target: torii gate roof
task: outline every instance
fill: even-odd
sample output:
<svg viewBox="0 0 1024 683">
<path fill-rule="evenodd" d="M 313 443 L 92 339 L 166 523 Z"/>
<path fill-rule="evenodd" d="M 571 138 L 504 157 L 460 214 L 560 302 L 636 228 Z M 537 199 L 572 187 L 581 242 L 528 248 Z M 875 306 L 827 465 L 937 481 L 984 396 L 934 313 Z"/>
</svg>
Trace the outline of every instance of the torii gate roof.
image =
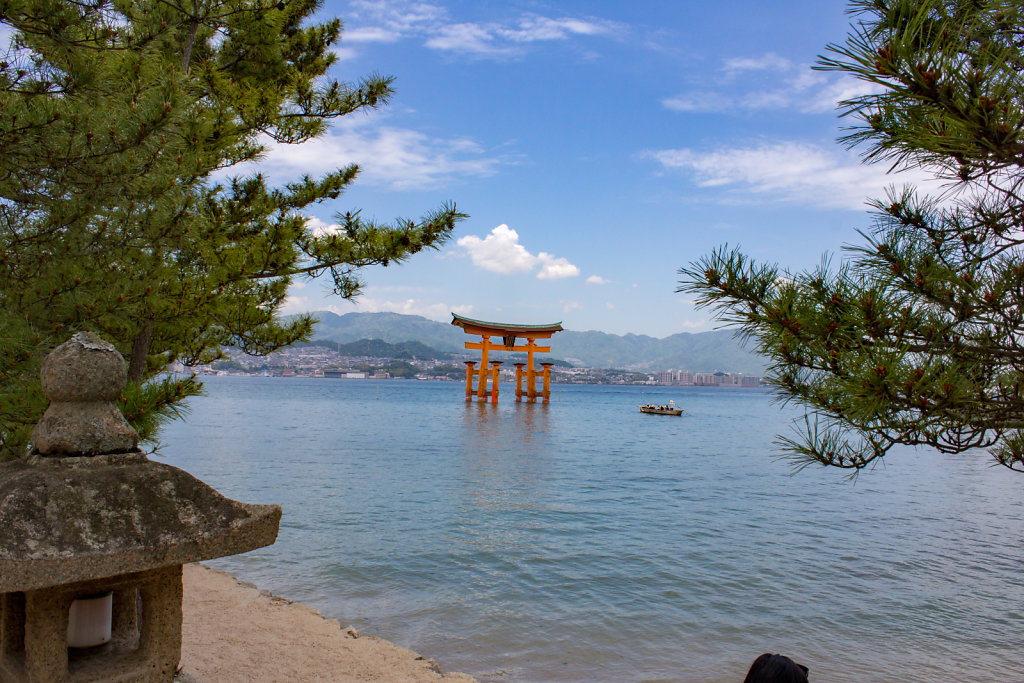
<svg viewBox="0 0 1024 683">
<path fill-rule="evenodd" d="M 451 325 L 462 327 L 468 334 L 482 334 L 504 336 L 524 336 L 528 334 L 549 337 L 555 332 L 563 330 L 560 322 L 541 325 L 529 325 L 482 321 L 468 318 L 452 313 L 453 319 Z"/>
</svg>

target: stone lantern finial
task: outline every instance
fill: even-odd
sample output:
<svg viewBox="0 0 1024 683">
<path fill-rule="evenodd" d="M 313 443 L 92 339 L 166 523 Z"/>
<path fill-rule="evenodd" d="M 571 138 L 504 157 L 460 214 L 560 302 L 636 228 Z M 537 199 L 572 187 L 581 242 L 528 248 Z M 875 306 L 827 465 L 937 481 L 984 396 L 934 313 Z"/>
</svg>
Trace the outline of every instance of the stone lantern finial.
<svg viewBox="0 0 1024 683">
<path fill-rule="evenodd" d="M 115 404 L 127 381 L 126 363 L 115 347 L 92 333 L 80 332 L 53 350 L 42 363 L 41 374 L 43 392 L 51 402 L 43 417 L 33 430 L 31 440 L 35 451 L 44 456 L 86 456 L 135 451 L 138 445 L 138 434 L 127 422 Z"/>
</svg>

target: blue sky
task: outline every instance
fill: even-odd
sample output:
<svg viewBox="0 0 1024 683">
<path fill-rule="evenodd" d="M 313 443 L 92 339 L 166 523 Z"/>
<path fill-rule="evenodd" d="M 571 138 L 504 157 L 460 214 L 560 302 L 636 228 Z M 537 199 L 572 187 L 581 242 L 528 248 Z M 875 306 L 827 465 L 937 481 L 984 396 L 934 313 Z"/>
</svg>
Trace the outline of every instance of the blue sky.
<svg viewBox="0 0 1024 683">
<path fill-rule="evenodd" d="M 855 230 L 869 225 L 863 202 L 903 179 L 885 175 L 885 167 L 867 167 L 835 142 L 843 122 L 836 117 L 835 102 L 863 87 L 845 76 L 809 69 L 828 42 L 843 42 L 851 19 L 840 0 L 716 1 L 589 1 L 327 0 L 321 14 L 341 17 L 345 26 L 333 77 L 350 82 L 372 72 L 396 76 L 396 95 L 386 109 L 337 120 L 327 136 L 305 145 L 271 149 L 259 169 L 278 183 L 356 162 L 363 172 L 342 198 L 316 207 L 309 217 L 319 229 L 330 229 L 335 213 L 357 208 L 372 218 L 418 217 L 450 200 L 470 216 L 441 251 L 422 253 L 398 267 L 365 269 L 366 291 L 354 304 L 330 296 L 327 282 L 306 281 L 291 289 L 286 311 L 396 311 L 447 321 L 451 310 L 479 319 L 526 323 L 562 322 L 567 329 L 664 335 L 713 329 L 716 323 L 675 290 L 678 268 L 722 244 L 739 245 L 752 257 L 806 269 L 856 237 Z"/>
</svg>

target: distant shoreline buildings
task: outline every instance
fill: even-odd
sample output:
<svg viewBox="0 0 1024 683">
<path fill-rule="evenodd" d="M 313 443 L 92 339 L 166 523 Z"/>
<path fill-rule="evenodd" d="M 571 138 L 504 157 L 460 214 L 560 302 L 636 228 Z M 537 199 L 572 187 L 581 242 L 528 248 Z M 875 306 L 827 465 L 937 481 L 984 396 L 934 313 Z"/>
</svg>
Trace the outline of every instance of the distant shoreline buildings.
<svg viewBox="0 0 1024 683">
<path fill-rule="evenodd" d="M 283 349 L 264 357 L 251 356 L 233 348 L 225 349 L 226 358 L 207 365 L 188 367 L 176 364 L 169 369 L 173 372 L 194 372 L 201 375 L 267 376 L 362 380 L 415 379 L 453 381 L 465 381 L 465 369 L 461 361 L 471 359 L 468 354 L 448 354 L 442 359 L 425 359 L 343 355 L 328 347 L 310 344 Z M 552 382 L 563 384 L 603 384 L 741 388 L 757 388 L 763 385 L 761 377 L 732 372 L 698 372 L 667 370 L 653 373 L 622 369 L 556 366 L 552 368 Z M 501 382 L 514 381 L 514 367 L 507 362 L 500 371 Z"/>
<path fill-rule="evenodd" d="M 735 387 L 756 388 L 762 385 L 762 377 L 731 372 L 714 372 L 714 373 L 667 370 L 657 374 L 657 381 L 658 385 L 682 386 Z"/>
</svg>

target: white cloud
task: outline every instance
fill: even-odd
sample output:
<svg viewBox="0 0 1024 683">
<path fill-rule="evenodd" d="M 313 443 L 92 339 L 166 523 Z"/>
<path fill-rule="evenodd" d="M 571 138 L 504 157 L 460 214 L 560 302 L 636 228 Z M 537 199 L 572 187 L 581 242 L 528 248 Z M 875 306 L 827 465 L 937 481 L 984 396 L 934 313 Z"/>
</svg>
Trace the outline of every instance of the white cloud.
<svg viewBox="0 0 1024 683">
<path fill-rule="evenodd" d="M 747 93 L 744 97 L 736 101 L 733 105 L 746 110 L 778 110 L 792 107 L 793 95 L 792 91 L 782 90 L 765 90 L 763 91 L 755 91 Z"/>
<path fill-rule="evenodd" d="M 316 299 L 310 297 L 296 296 L 290 291 L 279 311 L 281 315 L 294 315 L 309 312 L 318 308 L 316 304 Z M 295 283 L 290 287 L 295 288 Z"/>
<path fill-rule="evenodd" d="M 670 98 L 666 98 L 661 101 L 662 105 L 671 111 L 688 112 L 707 112 L 724 110 L 729 108 L 728 104 L 722 102 L 722 96 L 717 93 L 706 91 L 697 91 L 678 95 Z"/>
<path fill-rule="evenodd" d="M 464 248 L 476 266 L 490 271 L 506 274 L 531 271 L 535 266 L 538 259 L 518 243 L 518 233 L 503 223 L 494 228 L 488 236 L 482 239 L 476 236 L 466 236 L 459 239 L 457 245 Z"/>
<path fill-rule="evenodd" d="M 847 100 L 880 92 L 880 87 L 875 84 L 865 82 L 850 76 L 844 76 L 830 82 L 826 86 L 815 93 L 814 98 L 806 102 L 805 111 L 813 113 L 834 111 L 840 101 Z"/>
<path fill-rule="evenodd" d="M 547 40 L 566 40 L 572 35 L 600 35 L 610 33 L 613 25 L 611 22 L 567 18 L 555 19 L 539 16 L 521 18 L 516 28 L 497 28 L 497 34 L 518 42 L 531 42 Z"/>
<path fill-rule="evenodd" d="M 600 35 L 609 34 L 617 30 L 621 30 L 625 27 L 617 22 L 602 20 L 583 21 L 583 20 L 565 18 L 557 21 L 561 26 L 571 33 L 586 35 Z"/>
<path fill-rule="evenodd" d="M 294 180 L 304 174 L 319 175 L 353 162 L 360 166 L 359 183 L 401 189 L 438 187 L 461 177 L 476 177 L 492 175 L 500 163 L 498 159 L 484 155 L 484 150 L 475 142 L 466 138 L 441 139 L 431 137 L 416 130 L 373 125 L 382 117 L 371 115 L 338 121 L 324 136 L 302 144 L 291 145 L 268 142 L 265 157 L 257 164 L 231 169 L 236 174 L 258 170 L 277 182 Z"/>
<path fill-rule="evenodd" d="M 336 55 L 339 61 L 342 61 L 354 58 L 358 54 L 356 50 L 346 47 L 334 47 L 331 51 Z"/>
<path fill-rule="evenodd" d="M 495 44 L 495 33 L 493 29 L 478 24 L 466 23 L 461 23 L 438 27 L 436 33 L 425 42 L 426 46 L 434 49 L 461 52 L 473 53 L 479 55 L 509 55 L 515 52 L 512 48 Z"/>
<path fill-rule="evenodd" d="M 574 310 L 579 310 L 583 308 L 583 306 L 580 302 L 574 301 L 566 301 L 564 300 L 560 302 L 562 309 L 563 313 L 568 313 Z"/>
<path fill-rule="evenodd" d="M 665 168 L 689 171 L 699 187 L 731 190 L 731 199 L 753 193 L 774 200 L 795 202 L 822 207 L 863 210 L 867 198 L 883 196 L 885 188 L 895 184 L 936 185 L 931 175 L 919 169 L 886 175 L 886 165 L 865 165 L 856 154 L 838 149 L 793 142 L 779 142 L 744 148 L 721 149 L 709 152 L 699 152 L 689 149 L 673 149 L 656 151 L 648 153 Z"/>
<path fill-rule="evenodd" d="M 554 256 L 545 252 L 534 255 L 519 243 L 518 233 L 504 224 L 496 227 L 484 238 L 471 235 L 460 238 L 457 242 L 458 246 L 463 248 L 477 267 L 502 274 L 510 274 L 528 272 L 539 266 L 538 279 L 559 279 L 579 275 L 579 268 L 569 262 L 566 258 Z"/>
<path fill-rule="evenodd" d="M 480 23 L 453 20 L 446 8 L 432 4 L 407 0 L 357 0 L 350 6 L 349 21 L 355 27 L 342 35 L 355 42 L 392 42 L 399 39 L 422 39 L 425 46 L 437 50 L 483 57 L 499 58 L 522 54 L 526 46 L 533 43 L 569 40 L 578 36 L 596 36 L 609 34 L 622 29 L 618 23 L 596 18 L 566 17 L 557 18 L 534 14 L 525 14 L 512 21 Z"/>
<path fill-rule="evenodd" d="M 429 300 L 417 297 L 433 296 L 432 292 L 424 292 L 424 287 L 401 285 L 393 286 L 369 285 L 365 292 L 353 300 L 343 300 L 328 291 L 323 282 L 309 278 L 293 281 L 289 286 L 288 294 L 281 310 L 282 315 L 291 315 L 316 311 L 328 311 L 340 315 L 352 312 L 391 312 L 410 315 L 418 315 L 434 320 L 449 322 L 451 312 L 471 316 L 475 310 L 472 304 L 454 304 L 438 300 L 442 295 Z"/>
<path fill-rule="evenodd" d="M 538 279 L 560 279 L 579 275 L 580 271 L 578 267 L 572 264 L 565 257 L 555 257 L 545 252 L 539 252 L 537 258 L 541 265 L 541 269 L 537 275 Z"/>
<path fill-rule="evenodd" d="M 837 76 L 811 70 L 807 64 L 795 64 L 772 53 L 757 58 L 736 58 L 727 60 L 723 67 L 727 79 L 662 99 L 661 104 L 669 110 L 687 113 L 694 112 L 710 112 L 790 110 L 806 113 L 825 113 L 833 111 L 839 101 L 876 92 L 878 87 L 847 75 Z"/>
<path fill-rule="evenodd" d="M 767 53 L 759 57 L 751 58 L 731 58 L 726 61 L 723 68 L 728 73 L 732 74 L 745 71 L 784 71 L 792 68 L 792 62 L 774 53 Z"/>
<path fill-rule="evenodd" d="M 520 53 L 522 44 L 546 41 L 564 41 L 575 35 L 585 35 L 590 36 L 606 34 L 612 31 L 613 24 L 609 22 L 568 18 L 555 19 L 541 16 L 522 17 L 515 25 L 468 23 L 460 23 L 438 26 L 424 44 L 434 49 L 475 54 L 481 56 L 511 55 Z"/>
<path fill-rule="evenodd" d="M 784 86 L 777 89 L 745 89 L 742 93 L 732 94 L 719 90 L 693 91 L 666 98 L 661 101 L 662 105 L 669 110 L 683 112 L 711 113 L 736 111 L 793 110 L 814 113 L 824 111 L 822 103 L 828 95 L 814 94 L 809 95 L 789 86 Z M 828 107 L 834 109 L 834 100 Z"/>
<path fill-rule="evenodd" d="M 447 14 L 445 8 L 430 3 L 404 0 L 355 0 L 351 3 L 348 18 L 353 24 L 362 21 L 377 25 L 370 27 L 393 32 L 403 36 L 419 32 L 444 20 Z"/>
<path fill-rule="evenodd" d="M 585 280 L 586 284 L 597 285 L 601 285 L 608 284 L 610 281 L 597 275 L 591 275 Z"/>
<path fill-rule="evenodd" d="M 393 29 L 381 27 L 361 27 L 363 28 L 348 29 L 342 32 L 342 42 L 371 42 L 390 43 L 397 42 L 401 37 L 401 33 Z"/>
<path fill-rule="evenodd" d="M 318 218 L 309 216 L 306 220 L 306 227 L 310 230 L 313 235 L 317 236 L 333 234 L 342 234 L 341 226 L 337 224 L 329 224 Z"/>
</svg>

